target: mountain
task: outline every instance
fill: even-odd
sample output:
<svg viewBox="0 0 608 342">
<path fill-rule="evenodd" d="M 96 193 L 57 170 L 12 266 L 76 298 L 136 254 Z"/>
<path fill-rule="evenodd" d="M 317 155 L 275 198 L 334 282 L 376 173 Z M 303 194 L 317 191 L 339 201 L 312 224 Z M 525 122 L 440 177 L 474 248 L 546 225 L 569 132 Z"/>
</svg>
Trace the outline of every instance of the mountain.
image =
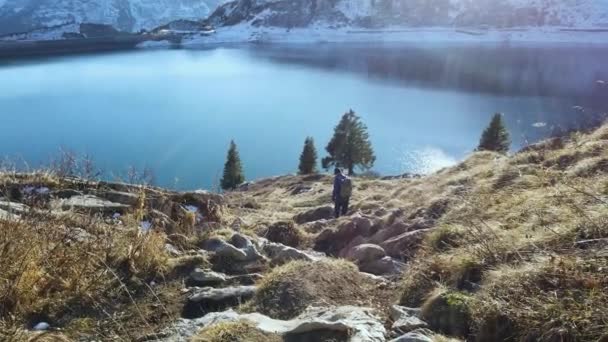
<svg viewBox="0 0 608 342">
<path fill-rule="evenodd" d="M 0 34 L 29 31 L 43 27 L 50 27 L 73 23 L 81 23 L 86 22 L 100 24 L 109 24 L 122 31 L 138 31 L 142 29 L 150 29 L 177 19 L 200 19 L 205 17 L 225 0 L 0 0 Z"/>
<path fill-rule="evenodd" d="M 373 28 L 392 26 L 429 26 L 460 27 L 485 26 L 502 28 L 509 27 L 537 26 L 574 27 L 608 27 L 608 0 L 355 0 L 237 0 L 221 5 L 207 20 L 216 26 L 228 26 L 245 23 L 258 27 L 304 27 L 316 25 L 333 27 L 350 26 Z"/>
</svg>

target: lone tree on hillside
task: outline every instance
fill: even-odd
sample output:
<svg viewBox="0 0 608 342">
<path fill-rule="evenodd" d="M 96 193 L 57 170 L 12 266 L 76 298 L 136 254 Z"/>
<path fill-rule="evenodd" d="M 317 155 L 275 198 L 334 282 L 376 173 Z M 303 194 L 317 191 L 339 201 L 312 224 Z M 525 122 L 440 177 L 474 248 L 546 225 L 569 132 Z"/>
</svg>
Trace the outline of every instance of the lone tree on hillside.
<svg viewBox="0 0 608 342">
<path fill-rule="evenodd" d="M 500 113 L 496 113 L 493 117 L 488 127 L 484 130 L 477 150 L 480 151 L 493 151 L 503 153 L 509 152 L 511 142 L 510 139 L 510 135 L 503 120 L 503 115 Z"/>
<path fill-rule="evenodd" d="M 339 123 L 335 128 L 334 135 L 326 148 L 329 155 L 321 161 L 324 169 L 328 169 L 333 166 L 347 168 L 350 175 L 353 175 L 355 167 L 359 167 L 363 169 L 370 169 L 373 165 L 376 159 L 369 138 L 367 128 L 352 109 L 344 115 Z"/>
<path fill-rule="evenodd" d="M 303 175 L 312 174 L 317 172 L 317 158 L 318 158 L 316 149 L 314 143 L 313 137 L 307 137 L 305 141 L 303 150 L 300 156 L 299 169 L 299 174 Z"/>
<path fill-rule="evenodd" d="M 245 178 L 243 174 L 242 166 L 239 154 L 235 142 L 231 141 L 223 173 L 223 177 L 221 180 L 221 186 L 223 190 L 232 190 L 236 189 L 236 187 L 244 182 Z"/>
</svg>

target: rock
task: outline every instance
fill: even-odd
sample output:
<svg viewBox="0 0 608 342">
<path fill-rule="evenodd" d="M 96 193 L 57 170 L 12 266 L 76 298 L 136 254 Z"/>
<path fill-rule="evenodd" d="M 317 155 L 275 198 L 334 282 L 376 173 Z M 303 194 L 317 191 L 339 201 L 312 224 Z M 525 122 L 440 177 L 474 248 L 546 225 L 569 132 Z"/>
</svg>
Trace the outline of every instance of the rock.
<svg viewBox="0 0 608 342">
<path fill-rule="evenodd" d="M 0 209 L 10 213 L 17 214 L 21 215 L 22 214 L 26 213 L 29 209 L 30 208 L 26 205 L 21 203 L 8 201 L 4 200 L 0 200 Z"/>
<path fill-rule="evenodd" d="M 358 265 L 361 272 L 365 272 L 370 273 L 376 275 L 396 275 L 401 274 L 405 271 L 406 264 L 396 260 L 389 256 L 384 257 L 384 258 L 364 263 Z"/>
<path fill-rule="evenodd" d="M 318 341 L 321 335 L 328 332 L 334 332 L 346 336 L 350 336 L 349 342 L 378 342 L 385 341 L 386 330 L 371 309 L 349 306 L 325 308 L 312 307 L 295 319 L 286 321 L 273 319 L 258 313 L 240 314 L 232 310 L 221 312 L 210 313 L 201 318 L 193 319 L 182 319 L 172 326 L 161 333 L 162 338 L 157 341 L 177 342 L 188 341 L 194 335 L 203 328 L 226 322 L 249 321 L 262 331 L 282 335 L 288 341 L 296 338 L 300 341 Z"/>
<path fill-rule="evenodd" d="M 15 221 L 19 220 L 20 218 L 20 216 L 15 213 L 6 211 L 2 209 L 0 209 L 0 220 Z"/>
<path fill-rule="evenodd" d="M 82 192 L 72 189 L 60 189 L 62 190 L 58 190 L 51 192 L 51 197 L 62 199 L 65 199 L 76 196 L 82 196 L 83 194 Z"/>
<path fill-rule="evenodd" d="M 347 256 L 347 259 L 355 262 L 358 264 L 363 264 L 378 260 L 383 258 L 387 255 L 383 248 L 377 245 L 371 244 L 361 244 L 351 249 Z"/>
<path fill-rule="evenodd" d="M 419 219 L 410 220 L 406 223 L 401 221 L 394 222 L 386 228 L 378 230 L 369 240 L 371 243 L 379 244 L 387 240 L 402 234 L 408 232 L 425 229 L 427 229 L 433 226 L 432 222 L 426 219 L 422 218 L 417 218 Z"/>
<path fill-rule="evenodd" d="M 362 245 L 368 243 L 368 239 L 362 236 L 358 236 L 353 239 L 345 246 L 344 246 L 340 252 L 339 251 L 338 257 L 343 258 L 348 258 L 353 249 L 357 246 Z"/>
<path fill-rule="evenodd" d="M 97 193 L 97 196 L 111 202 L 113 202 L 130 206 L 136 206 L 140 201 L 140 197 L 138 194 L 126 192 L 116 191 L 101 191 Z"/>
<path fill-rule="evenodd" d="M 167 243 L 165 245 L 165 251 L 172 256 L 175 257 L 181 256 L 183 253 L 177 248 L 171 244 Z"/>
<path fill-rule="evenodd" d="M 404 233 L 396 237 L 390 239 L 380 244 L 380 246 L 384 248 L 387 254 L 392 257 L 403 259 L 407 259 L 411 257 L 417 249 L 419 245 L 426 235 L 431 229 L 423 229 L 421 230 L 413 231 Z"/>
<path fill-rule="evenodd" d="M 350 221 L 343 223 L 335 230 L 327 229 L 320 233 L 315 240 L 315 250 L 323 251 L 331 255 L 339 255 L 342 250 L 353 240 L 358 237 L 367 237 L 371 234 L 372 222 L 367 218 L 359 216 L 360 217 L 355 217 Z"/>
<path fill-rule="evenodd" d="M 290 261 L 296 260 L 313 261 L 313 258 L 307 254 L 301 251 L 294 248 L 277 243 L 268 242 L 264 245 L 263 250 L 266 254 L 271 260 L 273 264 L 277 265 L 281 265 L 286 263 Z"/>
<path fill-rule="evenodd" d="M 32 330 L 37 331 L 46 331 L 50 329 L 50 324 L 46 322 L 40 322 L 33 326 Z"/>
<path fill-rule="evenodd" d="M 264 278 L 263 275 L 256 273 L 253 273 L 249 274 L 245 274 L 241 275 L 229 276 L 228 281 L 229 283 L 233 283 L 243 285 L 253 285 Z"/>
<path fill-rule="evenodd" d="M 433 334 L 432 331 L 425 329 L 418 329 L 418 330 L 406 333 L 406 334 L 402 336 L 392 340 L 389 342 L 433 342 L 433 337 L 432 339 Z"/>
<path fill-rule="evenodd" d="M 128 205 L 111 202 L 92 195 L 83 195 L 81 196 L 74 196 L 67 199 L 59 199 L 53 200 L 52 207 L 59 207 L 63 210 L 71 210 L 84 211 L 92 213 L 106 213 L 123 212 L 130 208 Z"/>
<path fill-rule="evenodd" d="M 261 271 L 267 259 L 259 252 L 254 244 L 247 238 L 239 234 L 234 234 L 229 243 L 217 238 L 208 239 L 201 245 L 204 250 L 215 252 L 211 260 L 213 266 L 213 270 L 233 274 L 253 273 Z"/>
<path fill-rule="evenodd" d="M 203 270 L 196 268 L 190 275 L 187 284 L 190 286 L 215 286 L 224 283 L 228 280 L 228 277 L 224 274 L 208 270 Z"/>
<path fill-rule="evenodd" d="M 308 233 L 314 234 L 318 233 L 328 226 L 329 222 L 330 221 L 326 220 L 322 219 L 323 220 L 320 220 L 303 224 L 299 227 Z"/>
<path fill-rule="evenodd" d="M 246 252 L 238 248 L 233 245 L 228 243 L 221 239 L 217 238 L 213 238 L 204 242 L 203 247 L 204 250 L 215 252 L 215 256 L 232 259 L 238 261 L 246 261 L 248 257 Z"/>
<path fill-rule="evenodd" d="M 334 211 L 333 207 L 329 206 L 324 206 L 304 212 L 299 214 L 294 217 L 294 221 L 299 224 L 302 224 L 322 220 L 324 219 L 327 220 L 334 218 Z"/>
<path fill-rule="evenodd" d="M 218 288 L 204 288 L 196 290 L 188 298 L 183 310 L 182 315 L 185 318 L 194 318 L 201 317 L 210 312 L 222 311 L 227 308 L 237 306 L 252 298 L 256 291 L 256 286 L 234 286 L 236 287 Z"/>
<path fill-rule="evenodd" d="M 420 309 L 412 309 L 395 305 L 391 306 L 391 318 L 393 321 L 392 330 L 401 334 L 408 333 L 421 328 L 427 328 L 428 324 L 419 318 L 420 314 Z"/>
<path fill-rule="evenodd" d="M 240 234 L 234 234 L 231 238 L 230 243 L 237 248 L 245 252 L 246 257 L 246 261 L 264 260 L 264 256 L 260 254 L 256 247 L 250 239 Z"/>
</svg>

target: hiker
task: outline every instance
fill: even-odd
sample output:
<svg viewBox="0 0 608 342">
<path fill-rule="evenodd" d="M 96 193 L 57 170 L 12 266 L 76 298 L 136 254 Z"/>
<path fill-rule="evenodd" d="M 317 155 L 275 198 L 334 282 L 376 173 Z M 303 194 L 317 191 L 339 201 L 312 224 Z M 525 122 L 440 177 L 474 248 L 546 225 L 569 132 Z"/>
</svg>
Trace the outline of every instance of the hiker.
<svg viewBox="0 0 608 342">
<path fill-rule="evenodd" d="M 347 214 L 350 198 L 352 194 L 352 183 L 351 179 L 344 175 L 341 169 L 335 167 L 334 173 L 335 175 L 333 192 L 332 199 L 335 205 L 335 217 L 338 218 Z"/>
</svg>

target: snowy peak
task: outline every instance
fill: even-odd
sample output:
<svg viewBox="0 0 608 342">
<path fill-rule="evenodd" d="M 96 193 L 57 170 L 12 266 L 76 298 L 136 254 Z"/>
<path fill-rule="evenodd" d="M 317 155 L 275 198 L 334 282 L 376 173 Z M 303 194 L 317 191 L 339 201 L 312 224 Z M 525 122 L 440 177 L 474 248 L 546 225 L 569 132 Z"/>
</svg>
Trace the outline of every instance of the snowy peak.
<svg viewBox="0 0 608 342">
<path fill-rule="evenodd" d="M 138 31 L 142 29 L 150 29 L 177 19 L 186 19 L 199 20 L 205 17 L 225 0 L 0 0 L 0 34 L 6 33 L 27 31 L 43 27 L 50 27 L 72 23 L 81 23 L 86 22 L 111 25 L 122 31 Z"/>
<path fill-rule="evenodd" d="M 554 26 L 565 27 L 608 27 L 608 0 L 236 0 L 219 7 L 209 18 L 208 22 L 217 26 L 226 26 L 248 23 L 254 26 L 281 27 L 306 27 L 311 25 L 340 26 L 350 25 L 369 28 L 392 26 L 458 26 L 463 27 L 478 26 L 503 27 Z"/>
</svg>

